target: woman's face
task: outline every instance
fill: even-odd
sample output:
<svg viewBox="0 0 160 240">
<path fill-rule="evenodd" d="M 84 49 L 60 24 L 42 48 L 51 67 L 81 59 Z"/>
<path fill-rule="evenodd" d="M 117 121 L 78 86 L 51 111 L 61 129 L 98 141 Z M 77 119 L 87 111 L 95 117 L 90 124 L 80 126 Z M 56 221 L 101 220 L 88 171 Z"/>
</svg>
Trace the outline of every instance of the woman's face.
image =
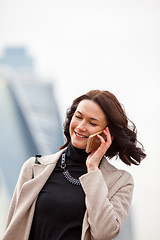
<svg viewBox="0 0 160 240">
<path fill-rule="evenodd" d="M 79 103 L 70 123 L 69 131 L 70 133 L 71 141 L 74 147 L 80 148 L 81 149 L 85 149 L 87 144 L 88 138 L 91 135 L 104 129 L 107 125 L 107 123 L 105 115 L 103 111 L 98 104 L 92 101 L 87 99 L 88 100 L 83 100 Z"/>
</svg>

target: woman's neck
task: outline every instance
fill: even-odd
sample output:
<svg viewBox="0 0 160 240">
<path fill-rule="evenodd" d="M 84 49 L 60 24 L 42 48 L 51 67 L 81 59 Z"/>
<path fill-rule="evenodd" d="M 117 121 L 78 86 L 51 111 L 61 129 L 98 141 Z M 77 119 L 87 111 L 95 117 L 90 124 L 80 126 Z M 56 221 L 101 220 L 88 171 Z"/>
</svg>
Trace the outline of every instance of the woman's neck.
<svg viewBox="0 0 160 240">
<path fill-rule="evenodd" d="M 73 146 L 71 142 L 68 144 L 68 147 L 66 153 L 67 158 L 68 158 L 74 161 L 79 162 L 86 162 L 86 160 L 89 154 L 85 152 L 85 149 L 80 149 Z"/>
</svg>

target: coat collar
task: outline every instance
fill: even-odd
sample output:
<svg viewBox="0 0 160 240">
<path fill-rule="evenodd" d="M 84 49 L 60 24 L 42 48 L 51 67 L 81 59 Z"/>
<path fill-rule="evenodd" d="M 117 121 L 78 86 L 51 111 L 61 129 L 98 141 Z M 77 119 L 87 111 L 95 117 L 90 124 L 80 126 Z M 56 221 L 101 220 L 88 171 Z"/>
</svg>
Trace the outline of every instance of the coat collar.
<svg viewBox="0 0 160 240">
<path fill-rule="evenodd" d="M 101 163 L 100 168 L 100 169 L 104 167 L 106 170 L 110 172 L 117 171 L 117 168 L 113 166 L 113 165 L 109 163 L 106 156 L 104 156 Z"/>
<path fill-rule="evenodd" d="M 66 149 L 66 148 L 63 149 L 54 154 L 43 156 L 37 160 L 41 163 L 39 164 L 45 165 L 52 164 L 56 164 L 58 159 L 59 159 L 61 155 Z"/>
<path fill-rule="evenodd" d="M 105 156 L 102 160 L 100 167 L 100 169 L 101 171 L 105 181 L 107 185 L 109 190 L 110 190 L 117 180 L 121 177 L 122 173 L 123 172 L 119 170 L 111 164 L 110 164 L 106 158 Z M 108 197 L 110 197 L 111 192 L 110 192 Z"/>
<path fill-rule="evenodd" d="M 34 162 L 33 169 L 34 178 L 38 177 L 41 173 L 47 169 L 51 169 L 53 172 L 53 170 L 55 167 L 57 162 L 61 155 L 65 150 L 65 149 L 62 150 L 54 154 L 41 157 L 38 160 L 39 164 L 35 163 Z"/>
<path fill-rule="evenodd" d="M 39 164 L 45 165 L 52 164 L 56 164 L 58 159 L 59 159 L 61 155 L 67 148 L 67 147 L 54 154 L 43 156 L 37 160 L 41 163 Z M 111 171 L 115 171 L 117 170 L 114 166 L 110 164 L 105 156 L 104 156 L 102 160 L 101 166 L 102 166 L 107 170 L 113 172 Z M 35 165 L 37 165 L 36 163 Z"/>
<path fill-rule="evenodd" d="M 36 162 L 33 167 L 34 175 L 35 177 L 39 175 L 46 167 L 48 165 L 52 165 L 52 168 L 53 170 L 58 160 L 62 154 L 66 149 L 65 147 L 64 149 L 63 149 L 58 152 L 54 154 L 44 156 L 38 159 L 38 160 L 40 164 L 36 164 Z M 103 172 L 101 173 L 105 173 L 105 171 L 109 171 L 110 173 L 113 172 L 117 171 L 117 170 L 113 165 L 109 163 L 106 157 L 104 156 L 101 162 L 100 169 Z"/>
</svg>

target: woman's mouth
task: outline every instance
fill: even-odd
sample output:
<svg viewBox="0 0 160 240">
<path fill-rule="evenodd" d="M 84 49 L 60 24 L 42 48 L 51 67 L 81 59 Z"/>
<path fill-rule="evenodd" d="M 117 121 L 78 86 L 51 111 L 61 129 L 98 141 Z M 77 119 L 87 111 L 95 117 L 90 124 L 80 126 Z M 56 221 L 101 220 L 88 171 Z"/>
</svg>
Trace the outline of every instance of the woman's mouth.
<svg viewBox="0 0 160 240">
<path fill-rule="evenodd" d="M 89 138 L 87 136 L 80 134 L 76 132 L 75 131 L 75 135 L 79 138 Z"/>
</svg>

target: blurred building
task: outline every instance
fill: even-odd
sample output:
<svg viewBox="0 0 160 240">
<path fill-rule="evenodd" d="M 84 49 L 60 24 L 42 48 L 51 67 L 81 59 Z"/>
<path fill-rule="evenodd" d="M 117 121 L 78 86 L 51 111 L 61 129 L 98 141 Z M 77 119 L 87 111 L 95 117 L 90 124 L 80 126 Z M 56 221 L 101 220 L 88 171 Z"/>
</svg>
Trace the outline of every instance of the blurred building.
<svg viewBox="0 0 160 240">
<path fill-rule="evenodd" d="M 32 58 L 28 55 L 26 49 L 23 47 L 7 47 L 4 52 L 3 57 L 4 58 L 0 59 L 0 64 L 4 64 L 4 65 L 12 67 L 15 70 L 20 73 L 33 73 L 34 71 L 34 62 Z"/>
<path fill-rule="evenodd" d="M 54 153 L 58 150 L 59 146 L 63 144 L 62 129 L 62 125 L 56 103 L 53 94 L 52 83 L 47 83 L 40 81 L 31 79 L 25 80 L 21 79 L 21 82 L 17 81 L 9 81 L 5 79 L 0 79 L 0 126 L 1 130 L 0 141 L 0 150 L 1 156 L 0 163 L 8 188 L 10 194 L 12 194 L 19 171 L 23 162 L 28 158 L 37 154 L 45 155 Z"/>
<path fill-rule="evenodd" d="M 64 143 L 62 129 L 62 124 L 56 101 L 54 95 L 54 90 L 53 83 L 45 79 L 41 79 L 30 72 L 33 72 L 32 66 L 33 66 L 31 58 L 28 58 L 25 65 L 26 54 L 24 49 L 19 51 L 16 49 L 15 51 L 11 49 L 5 51 L 4 59 L 1 59 L 0 72 L 0 149 L 0 201 L 2 210 L 0 217 L 0 228 L 3 232 L 4 227 L 10 200 L 21 168 L 23 163 L 30 157 L 36 154 L 47 155 L 58 151 L 59 147 Z M 18 68 L 18 62 L 22 63 Z M 13 60 L 17 58 L 16 63 Z M 1 238 L 1 232 L 0 234 L 0 240 Z"/>
</svg>

